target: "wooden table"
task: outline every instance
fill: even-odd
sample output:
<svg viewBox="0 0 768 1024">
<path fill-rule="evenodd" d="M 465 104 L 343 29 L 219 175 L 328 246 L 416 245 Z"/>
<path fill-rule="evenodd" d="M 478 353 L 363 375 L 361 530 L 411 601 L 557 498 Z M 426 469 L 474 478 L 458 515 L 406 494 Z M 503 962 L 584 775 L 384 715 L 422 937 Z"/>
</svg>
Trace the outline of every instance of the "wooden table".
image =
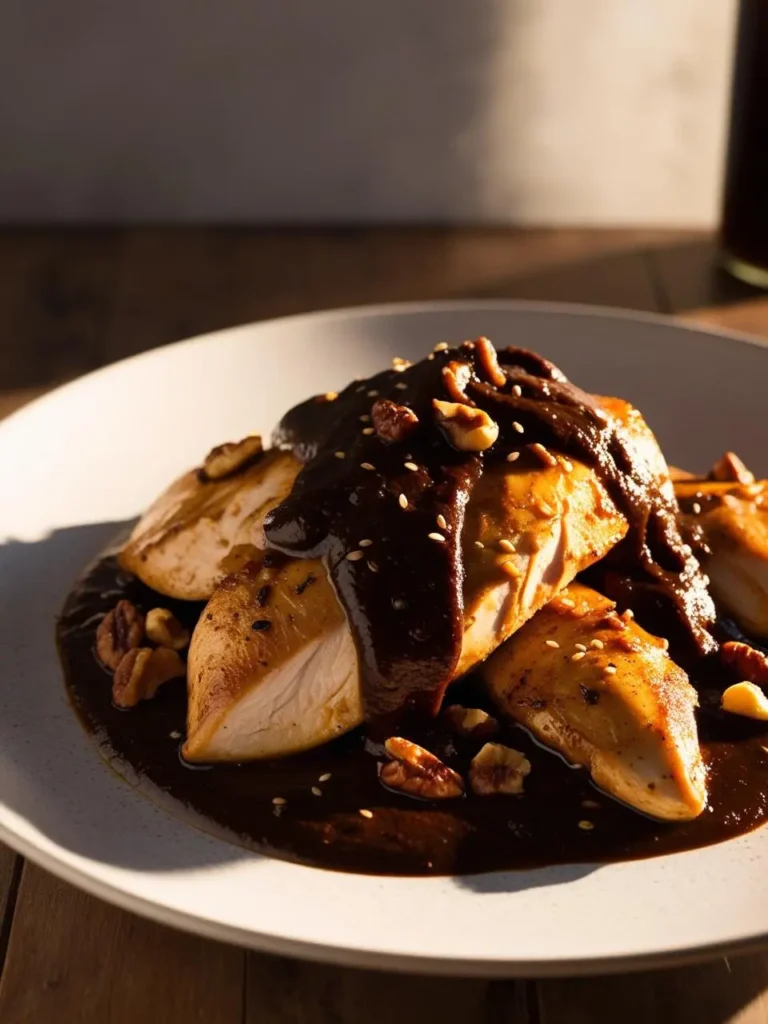
<svg viewBox="0 0 768 1024">
<path fill-rule="evenodd" d="M 186 336 L 252 320 L 311 309 L 388 301 L 495 296 L 576 301 L 671 313 L 768 336 L 768 298 L 716 271 L 712 240 L 695 234 L 653 231 L 364 230 L 152 229 L 116 230 L 8 229 L 0 232 L 0 417 L 59 382 L 124 356 Z M 308 964 L 247 952 L 158 926 L 85 895 L 0 847 L 0 1023 L 5 1024 L 283 1024 L 454 1024 L 615 1024 L 682 1022 L 755 1024 L 768 1021 L 768 956 L 753 955 L 684 969 L 585 980 L 473 981 L 396 976 Z"/>
</svg>

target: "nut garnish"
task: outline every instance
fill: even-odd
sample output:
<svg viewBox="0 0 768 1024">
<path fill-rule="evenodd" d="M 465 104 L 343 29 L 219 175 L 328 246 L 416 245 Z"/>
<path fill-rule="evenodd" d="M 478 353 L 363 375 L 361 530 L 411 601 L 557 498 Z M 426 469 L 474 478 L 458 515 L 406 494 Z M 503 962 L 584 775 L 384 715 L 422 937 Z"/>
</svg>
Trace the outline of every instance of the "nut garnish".
<svg viewBox="0 0 768 1024">
<path fill-rule="evenodd" d="M 750 718 L 763 721 L 768 720 L 768 699 L 760 688 L 752 682 L 743 681 L 727 688 L 722 696 L 721 706 L 724 711 Z"/>
<path fill-rule="evenodd" d="M 456 402 L 471 404 L 471 400 L 464 391 L 472 376 L 472 371 L 469 364 L 456 361 L 452 361 L 442 369 L 442 375 L 443 383 L 450 397 Z"/>
<path fill-rule="evenodd" d="M 523 753 L 507 746 L 495 743 L 486 743 L 472 761 L 469 774 L 470 784 L 474 792 L 479 795 L 504 794 L 520 794 L 523 790 L 524 779 L 531 771 L 530 763 Z"/>
<path fill-rule="evenodd" d="M 744 484 L 754 483 L 755 479 L 754 475 L 734 452 L 728 451 L 715 464 L 709 474 L 710 478 L 717 481 L 734 482 Z"/>
<path fill-rule="evenodd" d="M 128 600 L 123 599 L 110 611 L 105 616 L 98 627 L 96 635 L 96 652 L 101 663 L 110 670 L 115 671 L 123 658 L 131 649 L 136 648 L 141 644 L 144 636 L 145 622 L 143 614 Z"/>
<path fill-rule="evenodd" d="M 262 454 L 263 449 L 262 440 L 259 435 L 251 435 L 238 442 L 229 442 L 212 449 L 203 463 L 202 471 L 203 477 L 210 481 L 222 479 L 235 473 L 244 468 Z"/>
<path fill-rule="evenodd" d="M 112 699 L 118 707 L 129 708 L 135 706 L 139 701 L 153 698 L 161 685 L 168 681 L 185 675 L 185 666 L 177 652 L 165 647 L 151 648 L 141 647 L 130 650 L 122 659 L 115 673 L 112 689 Z"/>
<path fill-rule="evenodd" d="M 190 641 L 190 634 L 169 610 L 164 608 L 154 608 L 147 613 L 145 626 L 147 638 L 158 646 L 178 651 L 185 649 Z"/>
<path fill-rule="evenodd" d="M 440 426 L 454 447 L 462 451 L 483 451 L 491 447 L 499 436 L 499 426 L 485 411 L 460 403 L 445 402 L 435 399 L 433 405 Z"/>
<path fill-rule="evenodd" d="M 506 383 L 506 377 L 499 364 L 496 351 L 493 345 L 487 337 L 479 337 L 475 343 L 480 359 L 481 368 L 489 382 L 498 388 L 503 388 Z"/>
<path fill-rule="evenodd" d="M 404 405 L 400 405 L 388 399 L 378 399 L 372 407 L 372 421 L 376 434 L 385 441 L 394 442 L 402 441 L 410 435 L 418 425 L 418 418 L 412 410 Z"/>
<path fill-rule="evenodd" d="M 458 735 L 480 739 L 490 738 L 499 732 L 499 722 L 484 710 L 477 708 L 468 708 L 458 705 L 452 705 L 444 709 L 442 716 L 449 728 Z"/>
<path fill-rule="evenodd" d="M 400 737 L 391 737 L 385 743 L 386 752 L 393 760 L 383 765 L 380 774 L 380 781 L 389 788 L 425 799 L 446 799 L 460 797 L 464 792 L 464 783 L 460 776 L 433 754 L 418 745 Z"/>
<path fill-rule="evenodd" d="M 768 658 L 761 652 L 742 642 L 736 641 L 729 641 L 721 645 L 720 651 L 721 657 L 725 664 L 733 667 L 744 680 L 760 685 L 768 685 Z"/>
</svg>

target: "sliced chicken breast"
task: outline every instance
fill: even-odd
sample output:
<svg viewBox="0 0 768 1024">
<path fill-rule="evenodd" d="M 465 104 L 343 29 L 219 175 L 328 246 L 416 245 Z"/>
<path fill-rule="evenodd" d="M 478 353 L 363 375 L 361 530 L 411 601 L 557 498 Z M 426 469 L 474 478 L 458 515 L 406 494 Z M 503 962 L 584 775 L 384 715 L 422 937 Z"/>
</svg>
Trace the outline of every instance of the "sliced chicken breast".
<svg viewBox="0 0 768 1024">
<path fill-rule="evenodd" d="M 188 737 L 183 753 L 190 761 L 238 761 L 283 755 L 318 745 L 362 722 L 363 711 L 355 645 L 351 631 L 322 562 L 304 559 L 288 561 L 280 568 L 251 566 L 227 579 L 214 593 L 194 633 L 188 660 Z M 463 528 L 465 631 L 457 676 L 481 661 L 577 574 L 603 555 L 625 535 L 628 526 L 593 472 L 581 463 L 558 460 L 555 465 L 516 470 L 510 463 L 486 473 L 472 495 Z"/>
<path fill-rule="evenodd" d="M 542 743 L 564 756 L 570 763 L 588 768 L 597 787 L 642 812 L 663 820 L 688 820 L 700 815 L 706 804 L 705 770 L 700 753 L 695 716 L 697 696 L 684 671 L 669 659 L 666 642 L 647 633 L 628 615 L 617 616 L 614 603 L 581 584 L 571 584 L 493 654 L 482 670 L 491 695 L 502 714 L 528 728 Z"/>
<path fill-rule="evenodd" d="M 267 452 L 256 462 L 220 479 L 209 479 L 198 469 L 191 470 L 173 483 L 153 504 L 139 521 L 120 555 L 121 564 L 150 587 L 167 596 L 184 600 L 208 600 L 220 579 L 254 558 L 264 546 L 263 521 L 268 511 L 288 496 L 301 464 L 288 452 L 274 449 Z"/>
<path fill-rule="evenodd" d="M 710 553 L 701 556 L 702 566 L 709 577 L 712 594 L 720 608 L 738 622 L 745 631 L 763 637 L 768 636 L 768 481 L 745 483 L 705 480 L 685 479 L 675 482 L 675 490 L 688 527 L 699 532 Z"/>
</svg>

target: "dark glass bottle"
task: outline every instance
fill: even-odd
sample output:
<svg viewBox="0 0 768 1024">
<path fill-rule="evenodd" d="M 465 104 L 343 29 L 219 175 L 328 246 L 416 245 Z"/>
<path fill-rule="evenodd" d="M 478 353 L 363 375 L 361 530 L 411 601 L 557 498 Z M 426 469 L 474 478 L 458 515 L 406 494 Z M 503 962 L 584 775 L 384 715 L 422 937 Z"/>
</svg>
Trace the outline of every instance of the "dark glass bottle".
<svg viewBox="0 0 768 1024">
<path fill-rule="evenodd" d="M 722 224 L 721 241 L 725 266 L 736 276 L 760 287 L 768 287 L 768 0 L 741 0 L 737 35 Z"/>
</svg>

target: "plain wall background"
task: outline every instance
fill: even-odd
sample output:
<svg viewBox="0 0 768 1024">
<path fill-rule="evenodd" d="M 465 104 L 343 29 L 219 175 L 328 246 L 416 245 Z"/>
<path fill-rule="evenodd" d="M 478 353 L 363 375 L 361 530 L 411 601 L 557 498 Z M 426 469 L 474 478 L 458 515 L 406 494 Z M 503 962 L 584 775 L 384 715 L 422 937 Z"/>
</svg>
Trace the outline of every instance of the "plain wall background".
<svg viewBox="0 0 768 1024">
<path fill-rule="evenodd" d="M 245 222 L 401 222 L 712 225 L 718 214 L 736 0 L 134 0 L 6 0 L 0 7 L 0 220 L 8 222 L 222 221 Z"/>
</svg>

